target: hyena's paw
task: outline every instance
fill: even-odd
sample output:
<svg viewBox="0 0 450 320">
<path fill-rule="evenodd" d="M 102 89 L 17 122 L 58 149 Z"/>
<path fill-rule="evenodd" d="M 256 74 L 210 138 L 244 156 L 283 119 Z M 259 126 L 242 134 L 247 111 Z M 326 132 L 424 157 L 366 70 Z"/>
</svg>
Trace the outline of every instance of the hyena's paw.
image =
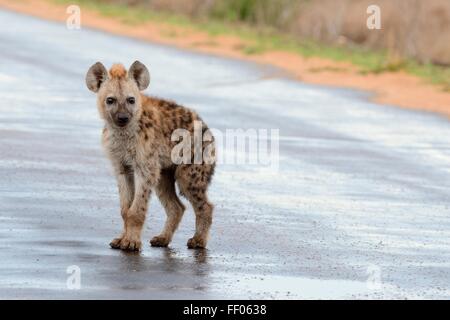
<svg viewBox="0 0 450 320">
<path fill-rule="evenodd" d="M 110 246 L 115 249 L 119 249 L 129 251 L 140 251 L 141 247 L 141 241 L 137 240 L 128 239 L 127 237 L 122 237 L 124 238 L 116 238 L 111 241 Z"/>
<path fill-rule="evenodd" d="M 111 248 L 115 249 L 119 249 L 120 247 L 120 243 L 122 239 L 123 238 L 114 238 L 110 243 Z"/>
<path fill-rule="evenodd" d="M 150 241 L 151 246 L 156 247 L 166 247 L 169 245 L 170 241 L 169 239 L 163 236 L 154 236 Z"/>
<path fill-rule="evenodd" d="M 194 237 L 189 239 L 187 243 L 187 245 L 189 249 L 206 248 L 206 239 L 194 236 Z"/>
</svg>

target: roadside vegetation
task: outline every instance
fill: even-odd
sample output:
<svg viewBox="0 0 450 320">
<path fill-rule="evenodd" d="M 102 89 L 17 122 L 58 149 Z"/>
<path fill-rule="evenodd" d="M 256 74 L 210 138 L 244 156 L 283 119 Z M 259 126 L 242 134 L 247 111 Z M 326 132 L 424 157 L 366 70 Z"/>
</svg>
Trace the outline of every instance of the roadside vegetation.
<svg viewBox="0 0 450 320">
<path fill-rule="evenodd" d="M 160 22 L 208 32 L 213 39 L 214 35 L 233 35 L 245 40 L 246 45 L 241 48 L 242 52 L 249 55 L 262 53 L 271 50 L 285 50 L 306 57 L 319 57 L 339 61 L 347 61 L 357 66 L 361 73 L 375 73 L 405 71 L 440 86 L 443 90 L 450 91 L 450 2 L 446 0 L 430 0 L 425 2 L 418 0 L 379 0 L 375 2 L 381 7 L 382 30 L 369 30 L 366 26 L 366 9 L 368 5 L 373 4 L 373 0 L 280 0 L 276 1 L 266 0 L 65 0 L 52 0 L 59 3 L 77 4 L 129 24 L 140 24 L 150 21 Z M 176 34 L 168 32 L 165 36 L 176 38 Z"/>
</svg>

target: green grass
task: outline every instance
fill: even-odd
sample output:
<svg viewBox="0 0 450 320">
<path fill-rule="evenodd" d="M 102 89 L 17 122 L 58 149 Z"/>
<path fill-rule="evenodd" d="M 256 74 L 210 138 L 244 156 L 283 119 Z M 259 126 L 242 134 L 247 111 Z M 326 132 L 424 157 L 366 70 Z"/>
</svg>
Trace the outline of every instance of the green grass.
<svg viewBox="0 0 450 320">
<path fill-rule="evenodd" d="M 406 71 L 412 74 L 422 78 L 426 79 L 432 83 L 438 85 L 445 91 L 450 92 L 450 68 L 446 67 L 437 66 L 432 64 L 419 64 L 413 61 L 409 61 L 411 62 L 405 67 Z"/>
<path fill-rule="evenodd" d="M 212 38 L 217 35 L 233 35 L 242 39 L 247 44 L 240 49 L 244 54 L 253 55 L 260 54 L 269 50 L 281 50 L 296 53 L 304 57 L 318 57 L 338 61 L 349 62 L 358 67 L 362 74 L 404 71 L 419 77 L 431 83 L 438 85 L 445 91 L 450 91 L 450 68 L 429 64 L 421 64 L 411 59 L 392 59 L 386 51 L 375 51 L 353 46 L 337 46 L 322 44 L 314 41 L 297 39 L 292 36 L 282 34 L 273 28 L 258 28 L 237 22 L 229 22 L 221 20 L 217 17 L 206 20 L 194 20 L 182 15 L 164 12 L 157 12 L 144 8 L 104 2 L 100 0 L 51 0 L 60 4 L 77 4 L 84 8 L 94 10 L 105 16 L 114 18 L 126 24 L 137 25 L 150 21 L 163 23 L 207 32 Z M 166 37 L 177 37 L 172 31 L 167 31 Z"/>
<path fill-rule="evenodd" d="M 122 4 L 109 3 L 98 0 L 52 0 L 53 3 L 68 5 L 72 4 L 79 5 L 81 9 L 85 8 L 99 12 L 103 16 L 114 18 L 126 24 L 137 25 L 150 21 L 162 22 L 184 26 L 190 26 L 191 24 L 189 18 L 179 15 L 172 15 L 160 13 L 138 7 L 132 7 Z"/>
</svg>

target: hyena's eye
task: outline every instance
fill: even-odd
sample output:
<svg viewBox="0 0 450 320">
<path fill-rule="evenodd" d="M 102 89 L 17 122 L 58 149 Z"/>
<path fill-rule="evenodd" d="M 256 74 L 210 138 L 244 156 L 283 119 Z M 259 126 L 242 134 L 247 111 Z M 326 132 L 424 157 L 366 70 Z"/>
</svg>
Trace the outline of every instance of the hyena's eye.
<svg viewBox="0 0 450 320">
<path fill-rule="evenodd" d="M 108 97 L 106 100 L 106 104 L 111 105 L 115 103 L 116 99 L 112 97 Z"/>
<path fill-rule="evenodd" d="M 127 101 L 129 104 L 134 104 L 135 102 L 135 98 L 133 97 L 129 97 L 128 96 Z"/>
</svg>

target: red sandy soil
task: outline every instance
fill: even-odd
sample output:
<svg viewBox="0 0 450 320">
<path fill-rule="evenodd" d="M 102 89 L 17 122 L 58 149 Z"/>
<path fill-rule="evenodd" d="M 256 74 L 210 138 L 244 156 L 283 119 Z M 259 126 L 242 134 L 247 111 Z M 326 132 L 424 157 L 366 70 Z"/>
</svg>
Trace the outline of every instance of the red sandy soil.
<svg viewBox="0 0 450 320">
<path fill-rule="evenodd" d="M 243 40 L 233 36 L 211 36 L 205 32 L 158 22 L 148 22 L 137 25 L 126 24 L 115 18 L 106 17 L 94 11 L 81 7 L 81 19 L 82 27 L 85 26 L 117 34 L 200 52 L 252 61 L 275 66 L 286 71 L 296 79 L 309 83 L 368 90 L 374 92 L 373 100 L 378 103 L 387 104 L 406 108 L 436 112 L 450 118 L 450 93 L 444 92 L 437 86 L 426 83 L 420 78 L 401 72 L 374 74 L 359 74 L 357 68 L 351 64 L 332 61 L 320 58 L 305 58 L 294 53 L 279 51 L 268 51 L 260 54 L 246 55 L 241 50 L 246 44 Z M 55 21 L 65 22 L 68 16 L 66 12 L 67 6 L 57 4 L 44 0 L 26 0 L 16 1 L 0 0 L 0 7 L 19 12 Z"/>
</svg>

